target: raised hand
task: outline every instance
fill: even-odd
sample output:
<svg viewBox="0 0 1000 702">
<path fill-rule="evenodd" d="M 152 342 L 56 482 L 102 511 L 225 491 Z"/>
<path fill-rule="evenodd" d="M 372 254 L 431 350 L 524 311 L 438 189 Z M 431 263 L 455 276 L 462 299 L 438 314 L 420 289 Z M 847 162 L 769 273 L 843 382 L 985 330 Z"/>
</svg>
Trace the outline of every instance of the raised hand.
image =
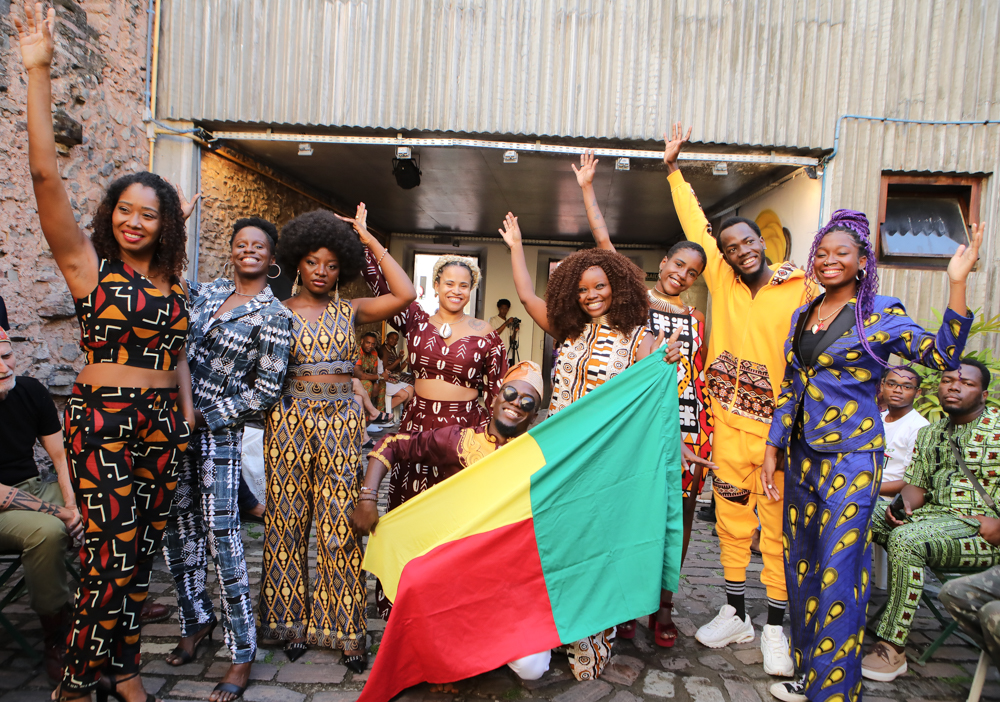
<svg viewBox="0 0 1000 702">
<path fill-rule="evenodd" d="M 594 151 L 591 149 L 587 149 L 580 155 L 580 165 L 579 169 L 575 164 L 571 165 L 576 175 L 579 186 L 582 188 L 592 185 L 596 171 L 596 167 L 599 162 L 594 156 Z"/>
<path fill-rule="evenodd" d="M 375 239 L 367 228 L 367 212 L 365 203 L 360 202 L 356 210 L 356 216 L 353 218 L 345 217 L 338 214 L 336 216 L 343 221 L 351 223 L 355 231 L 358 233 L 360 242 L 368 248 Z"/>
<path fill-rule="evenodd" d="M 521 245 L 521 234 L 518 223 L 518 218 L 514 216 L 511 212 L 508 212 L 504 221 L 504 228 L 498 230 L 508 247 L 512 248 L 516 245 Z"/>
<path fill-rule="evenodd" d="M 184 220 L 186 221 L 194 211 L 196 204 L 201 196 L 200 192 L 196 193 L 191 199 L 190 201 L 186 199 L 182 189 L 179 185 L 172 183 L 177 192 Z"/>
<path fill-rule="evenodd" d="M 950 281 L 954 283 L 965 282 L 968 276 L 979 257 L 979 250 L 983 240 L 985 223 L 972 224 L 971 231 L 971 240 L 970 245 L 960 245 L 949 262 L 947 270 Z"/>
<path fill-rule="evenodd" d="M 26 70 L 50 68 L 54 49 L 53 35 L 54 31 L 55 12 L 54 8 L 49 8 L 47 14 L 43 10 L 43 3 L 35 3 L 33 8 L 31 2 L 24 2 L 24 9 L 25 19 L 23 25 L 16 15 L 12 15 L 19 39 L 23 63 Z"/>
<path fill-rule="evenodd" d="M 672 125 L 670 139 L 665 132 L 663 135 L 666 142 L 663 159 L 668 168 L 672 170 L 677 168 L 676 164 L 678 157 L 683 145 L 688 142 L 693 129 L 689 127 L 686 134 L 684 134 L 682 123 L 678 122 Z"/>
</svg>

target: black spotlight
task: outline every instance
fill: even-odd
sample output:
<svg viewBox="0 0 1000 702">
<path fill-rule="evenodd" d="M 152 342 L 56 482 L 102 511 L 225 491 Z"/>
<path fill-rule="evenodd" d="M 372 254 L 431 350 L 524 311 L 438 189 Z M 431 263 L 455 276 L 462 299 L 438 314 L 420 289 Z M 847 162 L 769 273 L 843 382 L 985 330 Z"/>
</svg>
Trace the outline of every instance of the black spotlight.
<svg viewBox="0 0 1000 702">
<path fill-rule="evenodd" d="M 393 174 L 399 187 L 406 189 L 412 189 L 420 184 L 420 180 L 421 172 L 415 160 L 411 158 L 399 159 L 401 158 L 393 158 Z"/>
</svg>

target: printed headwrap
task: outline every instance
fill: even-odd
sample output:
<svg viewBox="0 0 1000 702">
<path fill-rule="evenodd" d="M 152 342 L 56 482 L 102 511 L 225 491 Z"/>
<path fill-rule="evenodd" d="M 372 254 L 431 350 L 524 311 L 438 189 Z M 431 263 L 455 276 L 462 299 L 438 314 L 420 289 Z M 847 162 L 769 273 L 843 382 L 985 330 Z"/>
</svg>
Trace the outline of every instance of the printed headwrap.
<svg viewBox="0 0 1000 702">
<path fill-rule="evenodd" d="M 508 382 L 517 380 L 526 382 L 534 388 L 540 398 L 544 396 L 544 390 L 540 366 L 536 363 L 527 359 L 518 363 L 511 367 L 503 379 L 504 385 Z"/>
</svg>

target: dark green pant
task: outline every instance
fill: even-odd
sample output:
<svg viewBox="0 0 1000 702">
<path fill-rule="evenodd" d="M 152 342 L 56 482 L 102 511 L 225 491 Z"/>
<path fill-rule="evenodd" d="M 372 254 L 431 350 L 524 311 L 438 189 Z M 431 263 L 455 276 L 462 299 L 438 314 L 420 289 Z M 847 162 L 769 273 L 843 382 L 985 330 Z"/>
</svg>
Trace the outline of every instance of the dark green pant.
<svg viewBox="0 0 1000 702">
<path fill-rule="evenodd" d="M 972 637 L 983 649 L 988 651 L 995 665 L 1000 666 L 1000 566 L 995 566 L 983 572 L 955 579 L 945 583 L 939 594 L 939 600 L 948 610 L 959 624 L 960 628 Z"/>
<path fill-rule="evenodd" d="M 31 608 L 38 614 L 45 616 L 54 614 L 71 601 L 71 595 L 65 564 L 70 538 L 62 521 L 54 516 L 33 511 L 17 510 L 0 511 L 0 551 L 21 552 L 25 580 Z M 58 484 L 44 482 L 38 477 L 18 484 L 14 487 L 43 501 L 63 506 L 63 498 Z"/>
</svg>

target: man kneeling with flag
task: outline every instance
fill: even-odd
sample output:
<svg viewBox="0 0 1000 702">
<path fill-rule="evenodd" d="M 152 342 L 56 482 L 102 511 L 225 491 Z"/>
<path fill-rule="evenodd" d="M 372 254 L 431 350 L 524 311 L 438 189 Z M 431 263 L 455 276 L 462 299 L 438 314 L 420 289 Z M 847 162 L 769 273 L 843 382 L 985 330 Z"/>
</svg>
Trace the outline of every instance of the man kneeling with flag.
<svg viewBox="0 0 1000 702">
<path fill-rule="evenodd" d="M 487 426 L 467 427 L 449 426 L 412 434 L 398 434 L 384 438 L 369 455 L 369 463 L 361 496 L 351 520 L 352 527 L 361 535 L 372 533 L 379 520 L 376 504 L 378 487 L 388 470 L 397 461 L 435 465 L 448 472 L 446 478 L 492 453 L 501 446 L 526 432 L 537 416 L 544 391 L 540 366 L 532 361 L 524 361 L 512 367 L 504 377 L 504 383 L 491 408 L 491 420 Z M 547 649 L 543 652 L 512 661 L 508 664 L 521 679 L 536 680 L 548 670 L 551 651 Z"/>
<path fill-rule="evenodd" d="M 401 690 L 421 682 L 446 683 L 469 678 L 510 662 L 533 669 L 524 676 L 544 674 L 551 648 L 580 642 L 619 623 L 656 611 L 661 591 L 678 587 L 682 536 L 681 500 L 681 449 L 677 395 L 676 348 L 665 354 L 653 353 L 527 432 L 540 395 L 534 384 L 508 374 L 487 428 L 449 428 L 390 438 L 373 452 L 365 487 L 351 523 L 362 534 L 379 524 L 370 537 L 363 567 L 377 576 L 393 606 L 371 674 L 357 702 L 386 702 Z M 407 458 L 449 467 L 450 477 L 378 519 L 374 502 L 378 484 L 397 451 L 409 451 Z M 517 426 L 517 436 L 504 436 L 499 425 Z"/>
</svg>

